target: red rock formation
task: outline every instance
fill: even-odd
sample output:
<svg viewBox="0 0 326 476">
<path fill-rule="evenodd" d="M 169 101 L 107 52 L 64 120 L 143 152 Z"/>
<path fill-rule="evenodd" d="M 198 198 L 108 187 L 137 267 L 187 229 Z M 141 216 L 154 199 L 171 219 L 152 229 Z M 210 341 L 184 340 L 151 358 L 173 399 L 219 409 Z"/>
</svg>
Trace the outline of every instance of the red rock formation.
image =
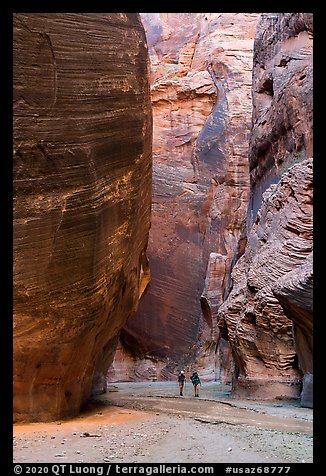
<svg viewBox="0 0 326 476">
<path fill-rule="evenodd" d="M 288 13 L 286 14 L 263 14 L 257 28 L 255 43 L 253 78 L 253 126 L 251 134 L 249 155 L 251 186 L 250 195 L 251 199 L 250 207 L 253 220 L 260 205 L 262 194 L 271 183 L 277 183 L 282 173 L 295 163 L 306 158 L 312 157 L 312 140 L 313 128 L 312 124 L 313 106 L 312 86 L 313 76 L 312 51 L 312 14 Z"/>
<path fill-rule="evenodd" d="M 219 309 L 220 325 L 224 336 L 230 342 L 236 364 L 237 378 L 234 383 L 234 393 L 251 397 L 268 398 L 284 396 L 297 397 L 300 391 L 301 374 L 298 372 L 292 334 L 292 323 L 284 312 L 282 307 L 274 295 L 273 291 L 286 275 L 294 270 L 298 271 L 312 252 L 312 160 L 307 160 L 292 167 L 288 172 L 283 174 L 279 184 L 270 186 L 264 193 L 262 204 L 255 223 L 251 228 L 245 252 L 237 262 L 232 273 L 233 286 L 229 296 Z"/>
<path fill-rule="evenodd" d="M 149 278 L 145 253 L 150 222 L 152 121 L 149 86 L 149 64 L 145 33 L 137 13 L 72 14 L 68 13 L 34 14 L 14 14 L 14 40 L 13 49 L 14 71 L 14 408 L 16 420 L 43 420 L 63 418 L 77 414 L 91 393 L 102 389 L 108 367 L 112 361 L 120 328 L 136 310 L 139 298 Z"/>
<path fill-rule="evenodd" d="M 254 57 L 253 92 L 253 127 L 250 143 L 250 165 L 251 187 L 247 226 L 247 235 L 242 244 L 241 257 L 237 262 L 232 273 L 233 287 L 227 299 L 218 311 L 219 326 L 224 337 L 230 342 L 236 367 L 233 393 L 252 397 L 267 398 L 284 396 L 298 397 L 301 386 L 301 374 L 298 369 L 296 350 L 301 370 L 306 373 L 302 404 L 312 406 L 311 382 L 312 368 L 312 210 L 312 14 L 263 14 L 257 29 Z M 294 346 L 292 332 L 292 320 L 294 324 Z"/>
<path fill-rule="evenodd" d="M 215 379 L 219 380 L 223 383 L 229 383 L 232 377 L 233 365 L 231 350 L 227 340 L 224 339 L 219 330 L 217 315 L 219 307 L 223 301 L 225 289 L 225 282 L 228 275 L 226 267 L 228 256 L 216 253 L 210 253 L 206 274 L 205 285 L 200 299 L 204 318 L 208 326 L 206 326 L 206 342 L 210 342 L 210 345 L 206 345 L 205 354 L 199 361 L 197 366 L 203 367 L 205 375 L 207 372 L 207 354 L 211 353 L 211 360 L 214 355 L 215 357 L 214 361 Z M 210 334 L 216 338 L 210 338 Z M 203 369 L 200 374 L 203 375 Z M 208 329 L 211 330 L 209 334 Z"/>
<path fill-rule="evenodd" d="M 126 365 L 127 355 L 117 357 L 109 375 L 112 380 L 122 373 L 122 367 L 139 369 L 138 359 L 143 359 L 142 375 L 146 375 L 146 366 L 148 361 L 148 377 L 153 378 L 153 364 L 159 378 L 169 378 L 177 365 L 185 366 L 197 359 L 198 366 L 210 367 L 207 378 L 217 377 L 215 347 L 219 338 L 217 326 L 212 324 L 213 319 L 206 314 L 203 319 L 200 299 L 204 285 L 207 265 L 211 251 L 223 256 L 224 266 L 220 273 L 228 273 L 246 212 L 249 190 L 248 147 L 252 105 L 251 86 L 253 40 L 259 14 L 195 13 L 158 13 L 153 14 L 141 14 L 148 39 L 152 70 L 152 95 L 154 122 L 153 155 L 153 197 L 152 220 L 148 254 L 151 265 L 151 283 L 141 303 L 136 317 L 130 320 L 121 332 L 121 347 L 134 357 Z M 222 297 L 226 283 L 220 275 L 218 292 Z"/>
<path fill-rule="evenodd" d="M 273 293 L 276 297 L 282 306 L 286 315 L 293 321 L 293 333 L 295 349 L 297 353 L 300 367 L 304 374 L 301 401 L 302 406 L 309 407 L 313 407 L 313 254 L 311 253 L 306 258 L 301 266 L 292 270 L 280 278 L 272 289 Z"/>
</svg>

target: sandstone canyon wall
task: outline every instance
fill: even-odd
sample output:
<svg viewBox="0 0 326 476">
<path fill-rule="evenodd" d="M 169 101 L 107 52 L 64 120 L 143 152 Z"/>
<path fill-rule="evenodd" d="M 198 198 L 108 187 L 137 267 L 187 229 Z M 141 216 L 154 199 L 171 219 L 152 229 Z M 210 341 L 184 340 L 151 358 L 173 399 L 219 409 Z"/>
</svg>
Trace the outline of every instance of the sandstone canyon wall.
<svg viewBox="0 0 326 476">
<path fill-rule="evenodd" d="M 249 196 L 249 176 L 248 151 L 252 109 L 251 84 L 254 37 L 259 14 L 231 13 L 150 13 L 141 15 L 148 41 L 151 61 L 151 85 L 154 127 L 153 148 L 153 193 L 152 218 L 148 254 L 151 265 L 151 282 L 141 302 L 137 313 L 122 330 L 120 347 L 108 376 L 109 380 L 155 378 L 171 378 L 176 366 L 187 366 L 195 363 L 202 369 L 202 376 L 209 378 L 229 378 L 230 352 L 228 343 L 220 336 L 216 317 L 217 307 L 222 301 L 227 285 L 232 260 L 246 213 Z M 218 288 L 212 303 L 210 291 L 213 285 Z M 222 350 L 220 355 L 215 351 L 218 341 Z M 205 280 L 207 267 L 212 275 Z"/>
<path fill-rule="evenodd" d="M 313 279 L 312 264 L 313 242 L 313 164 L 312 160 L 313 116 L 313 78 L 312 49 L 313 37 L 312 14 L 289 13 L 262 14 L 257 30 L 254 52 L 253 87 L 253 121 L 249 152 L 250 174 L 250 195 L 246 231 L 237 253 L 238 260 L 232 272 L 232 287 L 228 297 L 218 311 L 218 323 L 222 334 L 230 343 L 235 364 L 233 390 L 235 395 L 263 398 L 297 397 L 301 394 L 302 405 L 312 406 L 312 301 Z"/>
<path fill-rule="evenodd" d="M 13 61 L 14 65 L 14 327 L 14 404 L 15 420 L 52 420 L 77 414 L 92 392 L 103 389 L 107 369 L 112 360 L 119 330 L 136 310 L 139 298 L 149 279 L 148 263 L 145 255 L 150 227 L 152 119 L 149 84 L 149 59 L 145 34 L 138 13 L 72 14 L 68 13 L 32 14 L 19 13 L 14 15 Z"/>
</svg>

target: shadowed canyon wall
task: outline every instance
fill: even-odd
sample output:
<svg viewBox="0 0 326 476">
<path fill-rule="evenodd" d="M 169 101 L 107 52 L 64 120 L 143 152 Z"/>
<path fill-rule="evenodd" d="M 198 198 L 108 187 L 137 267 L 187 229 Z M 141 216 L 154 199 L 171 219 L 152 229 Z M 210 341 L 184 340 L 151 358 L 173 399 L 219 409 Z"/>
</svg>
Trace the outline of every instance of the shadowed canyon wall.
<svg viewBox="0 0 326 476">
<path fill-rule="evenodd" d="M 148 41 L 151 63 L 151 86 L 154 126 L 153 149 L 153 193 L 152 218 L 148 254 L 151 265 L 151 282 L 141 302 L 137 313 L 122 330 L 119 349 L 108 375 L 108 380 L 155 378 L 171 378 L 176 366 L 186 367 L 196 361 L 205 378 L 229 378 L 231 368 L 229 343 L 220 336 L 216 315 L 218 305 L 222 302 L 233 257 L 246 213 L 249 196 L 249 175 L 248 152 L 252 109 L 251 84 L 254 37 L 259 14 L 195 13 L 150 13 L 141 15 Z M 218 289 L 212 304 L 210 291 L 213 281 Z M 205 280 L 207 268 L 212 271 L 211 277 Z M 219 341 L 219 352 L 215 353 Z"/>
<path fill-rule="evenodd" d="M 288 13 L 278 14 L 263 14 L 257 28 L 254 51 L 253 88 L 253 122 L 249 152 L 250 174 L 250 199 L 247 218 L 247 228 L 238 252 L 238 260 L 232 272 L 232 288 L 228 297 L 217 312 L 222 335 L 230 342 L 235 363 L 233 390 L 236 395 L 262 398 L 301 397 L 301 405 L 312 406 L 312 299 L 313 277 L 312 266 L 313 234 L 313 167 L 312 152 L 313 80 L 312 47 L 313 39 L 312 14 Z"/>
<path fill-rule="evenodd" d="M 14 14 L 13 62 L 14 66 L 14 341 L 14 420 L 50 420 L 76 415 L 91 393 L 104 390 L 107 370 L 112 361 L 120 329 L 136 311 L 139 298 L 149 280 L 148 262 L 145 254 L 150 226 L 152 121 L 149 82 L 149 59 L 144 29 L 137 13 L 70 14 L 66 13 L 37 14 Z"/>
</svg>

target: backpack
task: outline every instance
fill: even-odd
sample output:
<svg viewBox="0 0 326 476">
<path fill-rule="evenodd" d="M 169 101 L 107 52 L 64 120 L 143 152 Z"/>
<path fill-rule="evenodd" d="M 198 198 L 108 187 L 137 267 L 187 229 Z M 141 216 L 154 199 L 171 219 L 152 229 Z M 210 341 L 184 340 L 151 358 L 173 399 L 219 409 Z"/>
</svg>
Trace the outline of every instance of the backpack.
<svg viewBox="0 0 326 476">
<path fill-rule="evenodd" d="M 197 372 L 194 372 L 191 377 L 191 380 L 193 384 L 199 384 L 200 382 L 200 380 Z"/>
<path fill-rule="evenodd" d="M 185 378 L 185 375 L 184 374 L 180 372 L 178 376 L 178 381 L 180 382 L 184 382 Z"/>
</svg>

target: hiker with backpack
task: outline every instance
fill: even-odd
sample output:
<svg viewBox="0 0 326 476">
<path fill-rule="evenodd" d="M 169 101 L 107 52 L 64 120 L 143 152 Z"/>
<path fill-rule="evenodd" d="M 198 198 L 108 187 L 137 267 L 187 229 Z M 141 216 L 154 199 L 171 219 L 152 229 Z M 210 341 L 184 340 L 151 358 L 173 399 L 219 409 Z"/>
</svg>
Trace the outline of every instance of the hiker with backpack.
<svg viewBox="0 0 326 476">
<path fill-rule="evenodd" d="M 201 382 L 199 377 L 197 371 L 193 371 L 192 373 L 191 380 L 192 383 L 194 388 L 194 395 L 195 397 L 199 397 L 199 385 L 201 385 Z"/>
<path fill-rule="evenodd" d="M 180 395 L 181 396 L 183 396 L 183 391 L 186 379 L 185 374 L 183 370 L 181 370 L 178 375 L 178 380 L 177 380 L 179 385 Z"/>
</svg>

